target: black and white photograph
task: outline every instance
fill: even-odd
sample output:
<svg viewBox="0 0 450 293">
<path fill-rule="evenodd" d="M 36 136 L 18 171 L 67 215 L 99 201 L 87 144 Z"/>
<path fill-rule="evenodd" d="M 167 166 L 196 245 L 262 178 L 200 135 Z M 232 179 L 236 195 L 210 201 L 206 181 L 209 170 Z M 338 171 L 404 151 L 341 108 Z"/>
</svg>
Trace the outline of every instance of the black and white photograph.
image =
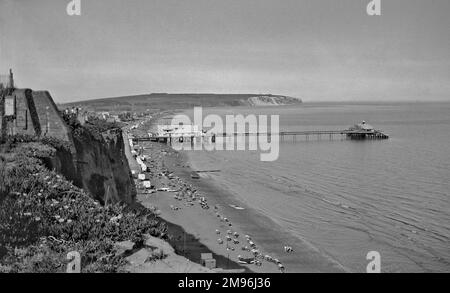
<svg viewBox="0 0 450 293">
<path fill-rule="evenodd" d="M 280 286 L 280 277 L 295 280 L 294 273 L 450 273 L 450 0 L 5 0 L 0 0 L 0 275 L 32 274 L 154 274 L 151 281 L 167 275 L 169 287 L 207 290 L 243 288 L 254 289 Z"/>
</svg>

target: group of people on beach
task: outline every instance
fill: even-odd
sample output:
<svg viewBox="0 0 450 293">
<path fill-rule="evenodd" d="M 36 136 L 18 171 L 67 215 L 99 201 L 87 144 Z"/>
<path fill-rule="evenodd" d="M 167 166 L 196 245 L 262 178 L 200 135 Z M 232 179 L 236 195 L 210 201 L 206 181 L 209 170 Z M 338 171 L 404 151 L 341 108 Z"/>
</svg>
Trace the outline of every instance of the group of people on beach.
<svg viewBox="0 0 450 293">
<path fill-rule="evenodd" d="M 246 251 L 251 253 L 252 257 L 245 258 L 238 254 L 238 263 L 245 264 L 253 264 L 261 267 L 263 260 L 276 264 L 281 272 L 285 272 L 285 268 L 283 264 L 278 259 L 274 258 L 269 255 L 263 255 L 260 251 L 257 246 L 249 235 L 245 235 L 245 238 L 248 244 L 249 245 L 243 245 L 241 248 L 242 251 Z M 230 243 L 235 244 L 235 245 L 239 244 L 239 233 L 227 230 L 225 237 L 227 246 L 227 250 L 235 251 L 234 247 L 227 245 Z M 228 218 L 221 216 L 216 205 L 214 209 L 217 216 L 223 222 L 227 223 L 231 228 L 232 225 Z M 284 247 L 286 253 L 294 252 L 293 251 L 292 247 L 288 246 Z M 223 244 L 224 242 L 221 237 L 217 239 L 218 243 Z M 221 234 L 220 230 L 216 228 L 216 234 L 219 235 Z"/>
<path fill-rule="evenodd" d="M 163 162 L 162 157 L 168 154 L 164 149 L 160 149 L 159 152 L 152 155 L 153 159 L 149 159 L 151 165 L 156 168 L 156 172 L 158 176 L 164 177 L 163 181 L 165 185 L 172 187 L 177 190 L 174 198 L 179 201 L 186 201 L 186 206 L 192 206 L 197 202 L 202 209 L 209 209 L 207 198 L 199 193 L 195 188 L 195 187 L 169 172 Z M 253 264 L 257 266 L 262 266 L 263 261 L 275 264 L 280 272 L 285 272 L 286 269 L 280 260 L 269 255 L 264 255 L 249 235 L 245 235 L 246 244 L 242 245 L 241 250 L 249 254 L 249 257 L 245 257 L 238 255 L 238 263 L 245 264 Z M 235 251 L 241 242 L 241 235 L 236 231 L 232 231 L 233 223 L 219 212 L 219 208 L 216 204 L 214 207 L 214 212 L 221 222 L 229 228 L 223 233 L 218 229 L 214 230 L 217 235 L 223 235 L 223 237 L 217 239 L 218 244 L 221 245 L 226 244 L 226 250 Z M 284 253 L 291 253 L 294 251 L 291 246 L 285 245 L 284 248 Z M 175 211 L 181 209 L 171 204 L 170 208 Z M 159 156 L 161 160 L 156 159 Z"/>
</svg>

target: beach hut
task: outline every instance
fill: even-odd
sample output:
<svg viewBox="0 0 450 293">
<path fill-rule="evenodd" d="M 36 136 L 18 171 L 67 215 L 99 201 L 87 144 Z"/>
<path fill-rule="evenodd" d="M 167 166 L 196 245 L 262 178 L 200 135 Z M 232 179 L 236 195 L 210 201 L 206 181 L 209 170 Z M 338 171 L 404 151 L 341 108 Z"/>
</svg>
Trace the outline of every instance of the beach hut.
<svg viewBox="0 0 450 293">
<path fill-rule="evenodd" d="M 146 189 L 150 189 L 151 188 L 151 184 L 150 180 L 145 180 L 144 182 L 143 180 L 143 185 Z"/>
<path fill-rule="evenodd" d="M 213 258 L 212 253 L 201 253 L 201 264 L 205 267 L 209 269 L 213 269 L 216 268 L 216 260 Z"/>
<path fill-rule="evenodd" d="M 144 163 L 140 164 L 142 172 L 147 172 L 148 171 L 148 167 L 144 164 L 142 164 Z"/>
</svg>

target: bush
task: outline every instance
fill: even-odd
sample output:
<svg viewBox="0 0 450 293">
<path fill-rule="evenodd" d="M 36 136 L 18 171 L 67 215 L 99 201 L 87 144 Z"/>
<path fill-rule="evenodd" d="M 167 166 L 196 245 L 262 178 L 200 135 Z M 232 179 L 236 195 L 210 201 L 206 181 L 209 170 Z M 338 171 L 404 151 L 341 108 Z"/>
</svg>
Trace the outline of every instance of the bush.
<svg viewBox="0 0 450 293">
<path fill-rule="evenodd" d="M 61 149 L 70 150 L 70 146 L 69 142 L 53 137 L 49 136 L 40 137 L 38 136 L 26 134 L 17 134 L 12 136 L 8 136 L 4 142 L 3 141 L 4 147 L 4 151 L 8 151 L 16 146 L 20 144 L 27 143 L 35 142 L 50 146 L 58 150 Z"/>
<path fill-rule="evenodd" d="M 64 114 L 63 117 L 66 123 L 70 128 L 73 135 L 80 139 L 93 138 L 96 140 L 102 140 L 102 134 L 110 130 L 116 130 L 121 128 L 120 124 L 116 122 L 109 122 L 105 120 L 94 117 L 89 118 L 84 125 L 81 125 L 76 115 L 70 114 Z"/>
<path fill-rule="evenodd" d="M 11 197 L 0 198 L 0 258 L 7 254 L 9 248 L 22 247 L 35 242 L 39 239 L 40 229 L 39 223 L 27 213 L 24 212 L 20 207 L 20 202 Z"/>
<path fill-rule="evenodd" d="M 58 174 L 45 168 L 37 157 L 28 157 L 31 153 L 38 157 L 40 152 L 47 150 L 44 145 L 34 143 L 17 146 L 13 151 L 15 158 L 9 162 L 0 160 L 0 229 L 0 270 L 15 272 L 57 272 L 65 269 L 65 255 L 72 250 L 80 251 L 83 261 L 83 272 L 119 272 L 124 262 L 123 258 L 115 256 L 114 242 L 130 240 L 138 245 L 143 244 L 146 234 L 158 237 L 165 237 L 167 228 L 153 213 L 147 210 L 134 211 L 121 204 L 102 206 L 82 190 L 76 187 Z M 16 252 L 23 249 L 22 253 Z"/>
</svg>

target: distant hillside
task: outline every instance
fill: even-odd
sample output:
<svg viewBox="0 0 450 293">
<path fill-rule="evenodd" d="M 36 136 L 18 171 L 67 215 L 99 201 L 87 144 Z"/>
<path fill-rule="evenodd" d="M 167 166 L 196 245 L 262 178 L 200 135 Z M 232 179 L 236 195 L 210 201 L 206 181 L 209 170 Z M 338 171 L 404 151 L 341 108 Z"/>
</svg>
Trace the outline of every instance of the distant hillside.
<svg viewBox="0 0 450 293">
<path fill-rule="evenodd" d="M 100 111 L 129 111 L 142 112 L 148 109 L 153 110 L 170 110 L 191 108 L 195 106 L 211 107 L 224 106 L 258 106 L 275 105 L 298 104 L 302 102 L 302 99 L 285 96 L 277 95 L 234 94 L 179 94 L 153 93 L 146 95 L 141 95 L 110 98 L 82 101 L 60 105 L 61 108 L 76 106 L 91 110 Z"/>
</svg>

